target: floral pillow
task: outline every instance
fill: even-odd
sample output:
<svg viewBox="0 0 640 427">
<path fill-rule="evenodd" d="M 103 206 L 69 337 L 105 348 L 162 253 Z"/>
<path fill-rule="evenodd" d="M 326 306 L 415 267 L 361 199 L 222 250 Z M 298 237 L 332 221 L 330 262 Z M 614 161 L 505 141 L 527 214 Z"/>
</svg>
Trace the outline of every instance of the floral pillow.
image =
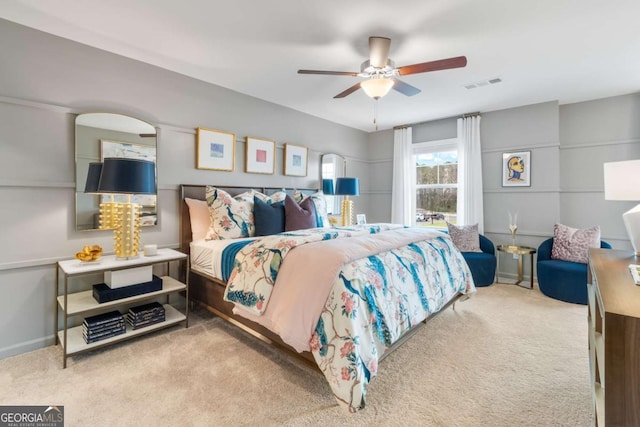
<svg viewBox="0 0 640 427">
<path fill-rule="evenodd" d="M 299 204 L 307 198 L 311 198 L 315 206 L 316 218 L 316 227 L 330 227 L 331 225 L 328 218 L 326 202 L 325 196 L 323 192 L 319 191 L 309 196 L 304 195 L 302 192 L 296 189 L 294 191 L 294 195 L 293 199 Z"/>
<path fill-rule="evenodd" d="M 217 240 L 249 237 L 254 235 L 253 198 L 257 192 L 253 190 L 232 197 L 225 191 L 212 186 L 206 186 L 206 200 L 209 208 L 210 226 L 205 238 L 208 240 Z"/>
<path fill-rule="evenodd" d="M 554 224 L 554 236 L 552 248 L 551 258 L 560 260 L 586 264 L 588 261 L 588 248 L 599 248 L 601 244 L 600 237 L 600 230 L 599 226 L 583 229 L 577 229 L 561 224 Z"/>
<path fill-rule="evenodd" d="M 278 202 L 284 202 L 286 195 L 287 194 L 283 191 L 279 191 L 272 194 L 268 196 L 262 193 L 256 191 L 254 194 L 257 197 L 262 201 L 268 204 L 270 204 Z"/>
<path fill-rule="evenodd" d="M 480 245 L 478 228 L 478 224 L 463 226 L 457 226 L 447 222 L 448 232 L 455 246 L 462 252 L 481 252 Z"/>
</svg>

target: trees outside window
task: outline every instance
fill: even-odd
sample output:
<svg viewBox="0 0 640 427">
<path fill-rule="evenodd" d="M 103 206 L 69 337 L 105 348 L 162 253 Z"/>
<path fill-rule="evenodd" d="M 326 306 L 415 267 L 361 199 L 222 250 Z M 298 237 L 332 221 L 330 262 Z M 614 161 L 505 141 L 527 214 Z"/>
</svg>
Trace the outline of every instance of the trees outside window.
<svg viewBox="0 0 640 427">
<path fill-rule="evenodd" d="M 456 223 L 457 197 L 457 181 L 458 161 L 457 140 L 434 141 L 424 143 L 414 144 L 414 153 L 413 157 L 416 170 L 416 223 L 421 226 L 446 227 L 445 222 Z"/>
</svg>

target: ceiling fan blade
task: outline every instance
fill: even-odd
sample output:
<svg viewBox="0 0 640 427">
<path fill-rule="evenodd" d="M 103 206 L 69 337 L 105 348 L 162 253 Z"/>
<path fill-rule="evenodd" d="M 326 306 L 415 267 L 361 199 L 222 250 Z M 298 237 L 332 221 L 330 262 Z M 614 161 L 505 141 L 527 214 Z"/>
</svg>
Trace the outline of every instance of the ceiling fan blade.
<svg viewBox="0 0 640 427">
<path fill-rule="evenodd" d="M 377 68 L 384 68 L 387 64 L 391 40 L 391 39 L 383 37 L 369 37 L 370 61 L 370 65 Z"/>
<path fill-rule="evenodd" d="M 397 79 L 393 79 L 394 81 L 393 89 L 407 96 L 413 96 L 421 92 L 421 90 L 415 87 Z"/>
<path fill-rule="evenodd" d="M 300 74 L 308 74 L 327 75 L 331 75 L 352 76 L 358 76 L 358 73 L 354 72 L 331 71 L 309 70 L 298 70 L 299 75 Z"/>
<path fill-rule="evenodd" d="M 456 68 L 465 67 L 467 64 L 467 60 L 465 56 L 460 56 L 451 58 L 433 61 L 400 67 L 397 69 L 399 75 L 407 75 L 426 72 Z"/>
<path fill-rule="evenodd" d="M 360 82 L 354 85 L 342 92 L 335 96 L 334 95 L 334 99 L 337 98 L 343 98 L 349 95 L 359 89 L 360 89 Z"/>
</svg>

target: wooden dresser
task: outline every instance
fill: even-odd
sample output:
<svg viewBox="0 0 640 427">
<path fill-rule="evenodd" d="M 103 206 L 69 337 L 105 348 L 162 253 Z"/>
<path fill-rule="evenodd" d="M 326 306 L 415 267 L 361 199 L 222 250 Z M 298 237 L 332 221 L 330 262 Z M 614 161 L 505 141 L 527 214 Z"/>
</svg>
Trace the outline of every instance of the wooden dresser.
<svg viewBox="0 0 640 427">
<path fill-rule="evenodd" d="M 589 249 L 589 275 L 588 279 L 589 307 L 588 314 L 590 367 L 597 426 L 640 426 L 640 286 L 635 285 L 628 268 L 630 263 L 639 264 L 640 260 L 628 251 L 597 249 Z"/>
</svg>

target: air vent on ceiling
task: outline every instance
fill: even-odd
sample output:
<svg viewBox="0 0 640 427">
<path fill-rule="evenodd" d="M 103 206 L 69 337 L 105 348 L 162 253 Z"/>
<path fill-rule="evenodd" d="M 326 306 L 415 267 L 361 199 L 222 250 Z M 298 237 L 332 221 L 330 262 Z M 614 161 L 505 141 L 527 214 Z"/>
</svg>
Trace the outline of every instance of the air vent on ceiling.
<svg viewBox="0 0 640 427">
<path fill-rule="evenodd" d="M 499 83 L 502 82 L 502 79 L 498 77 L 494 78 L 493 78 L 480 81 L 464 85 L 465 88 L 469 90 L 474 88 L 486 86 Z"/>
</svg>

